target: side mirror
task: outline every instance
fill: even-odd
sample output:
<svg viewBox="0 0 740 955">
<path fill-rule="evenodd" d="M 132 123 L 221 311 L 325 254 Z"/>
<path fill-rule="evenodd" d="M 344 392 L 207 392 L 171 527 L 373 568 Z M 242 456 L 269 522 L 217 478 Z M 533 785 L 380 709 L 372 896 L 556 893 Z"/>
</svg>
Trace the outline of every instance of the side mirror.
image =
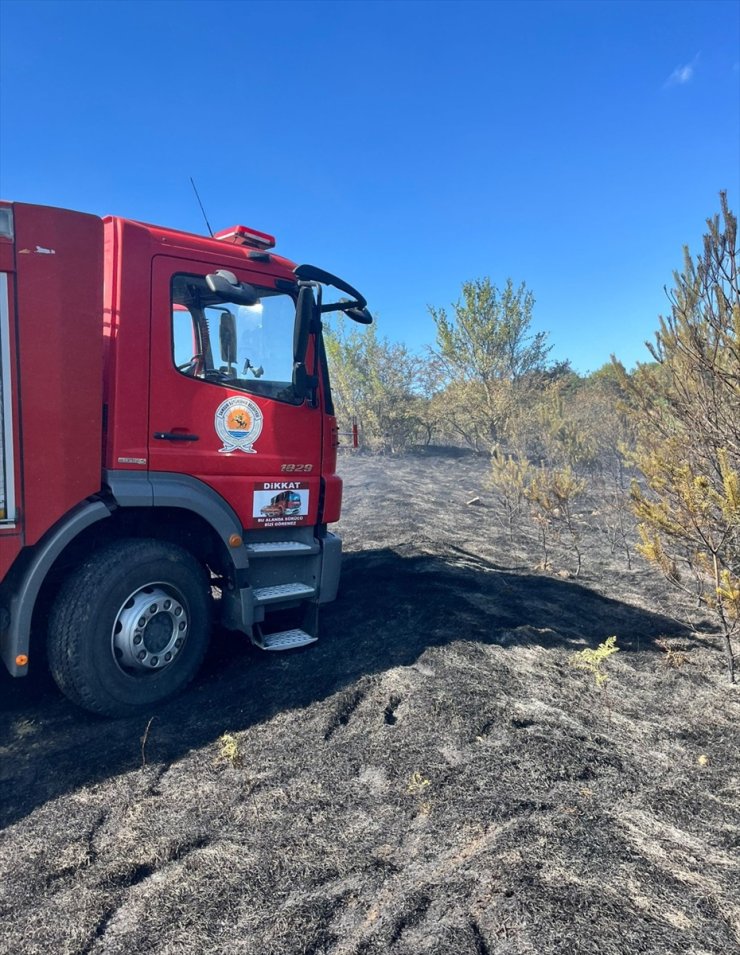
<svg viewBox="0 0 740 955">
<path fill-rule="evenodd" d="M 314 319 L 315 309 L 315 303 L 311 286 L 302 286 L 299 291 L 296 309 L 296 318 L 294 330 L 293 351 L 293 385 L 297 396 L 302 399 L 307 397 L 318 384 L 314 377 L 308 374 L 306 366 L 306 359 L 309 337 Z"/>
<path fill-rule="evenodd" d="M 373 324 L 373 317 L 367 308 L 350 308 L 345 311 L 346 315 L 353 320 L 361 324 L 368 325 Z"/>
<path fill-rule="evenodd" d="M 233 313 L 228 310 L 221 312 L 219 324 L 220 356 L 222 361 L 229 365 L 236 363 L 237 342 L 236 319 Z"/>
<path fill-rule="evenodd" d="M 294 331 L 293 350 L 294 363 L 301 363 L 305 361 L 308 342 L 315 306 L 312 288 L 308 286 L 300 287 L 296 308 L 296 319 Z"/>
<path fill-rule="evenodd" d="M 225 301 L 247 306 L 256 305 L 260 300 L 257 292 L 250 284 L 239 282 L 233 272 L 225 270 L 218 270 L 217 272 L 207 275 L 206 280 L 209 289 Z"/>
</svg>

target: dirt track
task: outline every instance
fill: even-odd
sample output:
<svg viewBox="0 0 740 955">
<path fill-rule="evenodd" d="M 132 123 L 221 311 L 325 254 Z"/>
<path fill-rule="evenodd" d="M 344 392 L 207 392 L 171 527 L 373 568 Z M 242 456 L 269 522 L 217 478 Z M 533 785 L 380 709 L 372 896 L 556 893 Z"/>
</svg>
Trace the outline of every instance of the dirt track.
<svg viewBox="0 0 740 955">
<path fill-rule="evenodd" d="M 419 455 L 398 459 L 347 457 L 343 462 L 346 502 L 341 530 L 348 551 L 340 599 L 323 613 L 321 642 L 308 650 L 270 657 L 220 634 L 201 679 L 186 695 L 142 719 L 104 722 L 76 711 L 43 679 L 14 682 L 0 673 L 0 816 L 6 828 L 0 839 L 0 952 L 209 952 L 294 955 L 581 953 L 736 953 L 740 945 L 740 769 L 738 761 L 739 691 L 727 685 L 719 648 L 692 640 L 669 615 L 682 613 L 653 572 L 641 563 L 628 572 L 593 529 L 584 528 L 586 557 L 580 582 L 556 574 L 570 565 L 566 552 L 556 554 L 555 574 L 537 573 L 537 547 L 522 536 L 511 546 L 483 489 L 485 462 L 472 456 Z M 608 696 L 570 664 L 574 652 L 614 634 L 622 651 L 608 661 Z M 683 663 L 674 669 L 654 640 L 665 634 Z M 223 734 L 231 734 L 231 759 L 224 755 Z"/>
</svg>

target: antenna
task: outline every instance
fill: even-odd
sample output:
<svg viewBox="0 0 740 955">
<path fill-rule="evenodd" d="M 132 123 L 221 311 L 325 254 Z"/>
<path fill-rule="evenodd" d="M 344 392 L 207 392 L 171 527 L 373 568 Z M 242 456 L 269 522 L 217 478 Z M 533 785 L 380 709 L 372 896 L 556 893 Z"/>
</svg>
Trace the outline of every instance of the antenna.
<svg viewBox="0 0 740 955">
<path fill-rule="evenodd" d="M 205 222 L 209 232 L 210 236 L 213 237 L 213 232 L 207 218 L 206 213 L 204 208 L 194 181 L 192 177 L 190 177 L 190 181 L 194 191 L 201 210 L 204 217 Z"/>
</svg>

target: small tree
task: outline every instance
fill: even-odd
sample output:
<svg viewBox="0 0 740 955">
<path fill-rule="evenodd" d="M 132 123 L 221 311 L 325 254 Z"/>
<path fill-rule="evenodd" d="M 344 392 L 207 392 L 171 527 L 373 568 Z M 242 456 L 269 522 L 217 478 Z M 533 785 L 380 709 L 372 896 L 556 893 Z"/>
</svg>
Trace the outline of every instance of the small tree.
<svg viewBox="0 0 740 955">
<path fill-rule="evenodd" d="M 534 297 L 523 282 L 517 289 L 510 278 L 501 291 L 488 278 L 463 283 L 461 298 L 453 305 L 454 317 L 450 317 L 444 308 L 428 307 L 437 331 L 437 354 L 445 366 L 450 385 L 448 414 L 453 428 L 473 447 L 491 450 L 505 434 L 515 398 L 512 391 L 521 388 L 533 372 L 544 368 L 549 349 L 544 332 L 531 333 Z"/>
<path fill-rule="evenodd" d="M 635 519 L 630 505 L 628 464 L 627 457 L 634 448 L 634 427 L 627 410 L 629 395 L 623 383 L 630 377 L 622 363 L 615 360 L 594 372 L 584 379 L 578 391 L 576 406 L 572 409 L 580 428 L 587 433 L 595 453 L 591 468 L 593 485 L 601 490 L 601 503 L 595 517 L 598 524 L 608 540 L 613 554 L 619 547 L 624 553 L 628 568 L 632 567 L 632 544 L 635 534 Z"/>
<path fill-rule="evenodd" d="M 576 502 L 586 490 L 586 482 L 576 477 L 570 465 L 560 468 L 549 468 L 543 465 L 533 475 L 525 490 L 525 495 L 530 503 L 532 518 L 540 530 L 540 538 L 543 551 L 543 569 L 547 570 L 549 559 L 548 541 L 551 535 L 560 541 L 562 531 L 566 529 L 577 561 L 575 575 L 579 577 L 582 567 L 582 554 L 576 509 Z"/>
<path fill-rule="evenodd" d="M 531 466 L 525 457 L 504 454 L 498 449 L 492 454 L 491 469 L 487 483 L 488 487 L 493 491 L 505 518 L 510 540 L 513 540 L 513 530 L 523 511 L 527 498 L 528 488 L 533 475 Z"/>
<path fill-rule="evenodd" d="M 607 638 L 604 642 L 594 649 L 588 648 L 573 654 L 570 661 L 571 665 L 578 669 L 585 670 L 593 675 L 596 686 L 603 692 L 609 718 L 611 722 L 611 705 L 607 689 L 608 675 L 604 668 L 606 662 L 614 653 L 619 652 L 619 648 L 616 644 L 617 637 L 614 635 Z"/>
<path fill-rule="evenodd" d="M 721 631 L 731 680 L 735 678 L 733 640 L 740 628 L 740 284 L 738 274 L 737 221 L 727 206 L 726 193 L 720 193 L 722 214 L 709 220 L 702 253 L 694 261 L 685 248 L 683 271 L 674 273 L 675 289 L 670 293 L 671 315 L 661 318 L 655 343 L 648 346 L 658 366 L 642 366 L 629 382 L 637 431 L 637 448 L 634 459 L 646 478 L 647 488 L 635 483 L 632 492 L 642 540 L 641 551 L 659 566 L 671 583 L 692 593 L 713 616 Z"/>
</svg>

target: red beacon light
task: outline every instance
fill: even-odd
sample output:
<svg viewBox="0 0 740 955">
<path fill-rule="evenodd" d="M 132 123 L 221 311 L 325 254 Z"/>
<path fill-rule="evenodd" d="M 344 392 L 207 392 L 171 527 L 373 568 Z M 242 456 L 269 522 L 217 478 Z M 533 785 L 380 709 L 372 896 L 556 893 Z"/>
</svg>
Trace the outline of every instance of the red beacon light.
<svg viewBox="0 0 740 955">
<path fill-rule="evenodd" d="M 268 234 L 241 225 L 237 225 L 214 233 L 213 238 L 220 241 L 229 242 L 233 244 L 243 245 L 262 250 L 267 250 L 275 247 L 276 241 L 274 237 Z"/>
</svg>

